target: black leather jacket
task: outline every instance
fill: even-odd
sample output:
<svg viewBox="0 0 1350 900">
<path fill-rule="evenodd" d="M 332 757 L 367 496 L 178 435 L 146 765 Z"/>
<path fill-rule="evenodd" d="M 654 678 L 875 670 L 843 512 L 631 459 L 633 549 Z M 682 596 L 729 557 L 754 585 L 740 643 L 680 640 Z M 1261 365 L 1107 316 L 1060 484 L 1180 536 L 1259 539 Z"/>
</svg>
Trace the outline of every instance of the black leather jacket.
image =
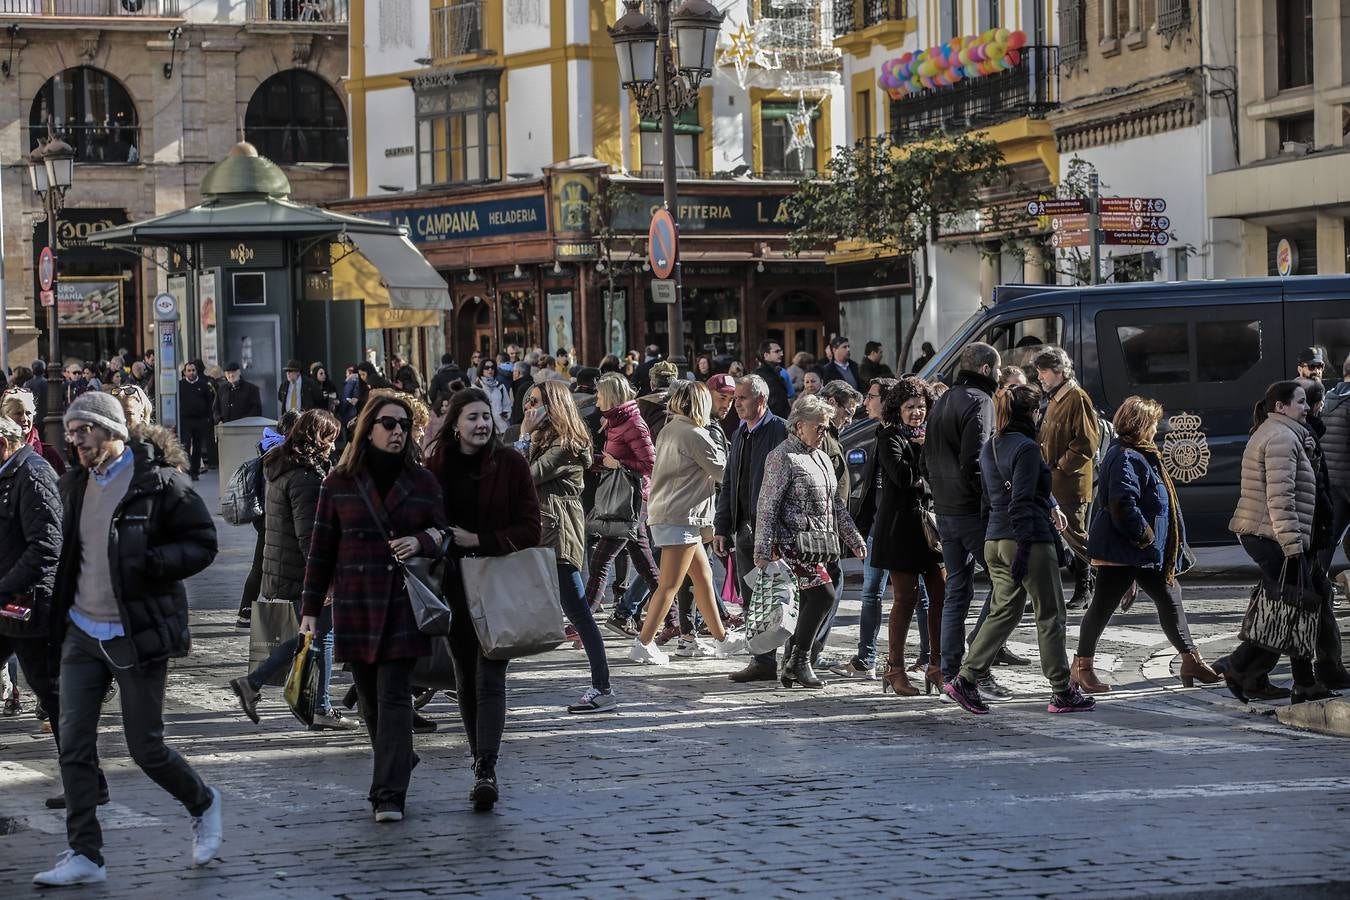
<svg viewBox="0 0 1350 900">
<path fill-rule="evenodd" d="M 992 395 L 997 386 L 994 380 L 979 373 L 961 370 L 954 386 L 937 400 L 929 416 L 924 452 L 925 467 L 936 514 L 950 516 L 981 516 L 980 450 L 993 433 L 993 412 Z"/>
</svg>

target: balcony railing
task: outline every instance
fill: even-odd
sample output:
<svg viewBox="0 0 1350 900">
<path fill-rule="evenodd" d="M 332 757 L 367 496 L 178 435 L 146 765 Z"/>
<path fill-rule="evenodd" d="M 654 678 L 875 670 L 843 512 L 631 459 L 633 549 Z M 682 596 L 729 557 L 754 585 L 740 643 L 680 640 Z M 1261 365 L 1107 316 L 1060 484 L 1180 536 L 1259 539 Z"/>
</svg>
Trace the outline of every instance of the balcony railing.
<svg viewBox="0 0 1350 900">
<path fill-rule="evenodd" d="M 43 16 L 77 18 L 116 18 L 129 17 L 152 18 L 179 18 L 179 0 L 0 0 L 0 15 Z"/>
<path fill-rule="evenodd" d="M 432 9 L 431 32 L 431 55 L 433 59 L 447 59 L 484 49 L 483 14 L 483 0 L 455 0 L 445 5 Z"/>
<path fill-rule="evenodd" d="M 248 13 L 250 22 L 282 22 L 344 24 L 348 22 L 348 0 L 249 0 Z"/>
<path fill-rule="evenodd" d="M 889 21 L 902 21 L 908 18 L 907 4 L 906 0 L 838 0 L 834 7 L 834 33 L 837 38 L 853 32 Z"/>
<path fill-rule="evenodd" d="M 953 86 L 927 90 L 892 101 L 891 112 L 894 140 L 904 142 L 921 138 L 935 131 L 958 132 L 985 127 L 1021 117 L 1041 117 L 1058 103 L 1057 47 L 1028 45 L 1021 49 L 1021 60 L 1017 66 L 992 75 L 965 79 Z"/>
<path fill-rule="evenodd" d="M 1159 0 L 1157 29 L 1165 42 L 1169 45 L 1176 35 L 1188 29 L 1191 23 L 1190 0 Z"/>
</svg>

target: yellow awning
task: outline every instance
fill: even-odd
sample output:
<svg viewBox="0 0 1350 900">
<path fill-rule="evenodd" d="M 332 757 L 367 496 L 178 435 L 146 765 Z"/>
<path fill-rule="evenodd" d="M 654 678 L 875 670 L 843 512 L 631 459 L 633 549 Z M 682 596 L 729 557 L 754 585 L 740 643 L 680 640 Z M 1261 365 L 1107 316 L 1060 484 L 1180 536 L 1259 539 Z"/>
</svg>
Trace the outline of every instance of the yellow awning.
<svg viewBox="0 0 1350 900">
<path fill-rule="evenodd" d="M 419 260 L 436 278 L 444 295 L 444 307 L 436 297 L 437 308 L 404 308 L 407 301 L 420 297 L 424 300 L 431 297 L 432 287 L 414 288 L 411 293 L 406 286 L 390 288 L 388 278 L 365 253 L 365 247 L 370 238 L 387 236 L 362 235 L 361 252 L 349 252 L 334 264 L 332 272 L 332 295 L 335 300 L 363 299 L 365 303 L 364 312 L 365 329 L 370 330 L 441 326 L 450 298 L 444 282 L 410 243 L 406 244 Z M 398 264 L 386 258 L 385 266 L 394 266 Z"/>
</svg>

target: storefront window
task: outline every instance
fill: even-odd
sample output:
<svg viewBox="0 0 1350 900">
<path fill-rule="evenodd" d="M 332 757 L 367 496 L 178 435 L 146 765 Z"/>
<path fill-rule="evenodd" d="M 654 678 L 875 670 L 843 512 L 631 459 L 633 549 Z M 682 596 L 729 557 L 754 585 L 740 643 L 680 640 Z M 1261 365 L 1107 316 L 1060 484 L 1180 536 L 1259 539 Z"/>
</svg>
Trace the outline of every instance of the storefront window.
<svg viewBox="0 0 1350 900">
<path fill-rule="evenodd" d="M 347 124 L 345 110 L 336 92 L 322 79 L 305 71 L 291 70 L 276 74 L 263 82 L 250 98 L 245 119 L 245 137 L 265 157 L 279 164 L 314 162 L 346 165 L 348 161 Z"/>
<path fill-rule="evenodd" d="M 523 347 L 530 346 L 528 319 L 533 305 L 533 294 L 529 291 L 518 290 L 514 291 L 501 291 L 500 296 L 501 348 L 514 343 Z"/>
<path fill-rule="evenodd" d="M 55 133 L 75 150 L 77 161 L 89 163 L 134 163 L 139 161 L 137 111 L 126 89 L 107 73 L 95 68 L 82 66 L 68 69 L 49 79 L 34 99 L 30 112 L 29 147 L 33 149 L 46 140 L 49 121 Z"/>
<path fill-rule="evenodd" d="M 723 354 L 741 357 L 743 337 L 741 327 L 740 290 L 736 288 L 696 287 L 684 287 L 683 297 L 686 352 Z M 652 302 L 649 288 L 646 294 L 646 343 L 654 343 L 663 348 L 667 347 L 667 306 Z"/>
<path fill-rule="evenodd" d="M 675 116 L 675 154 L 678 177 L 698 177 L 699 143 L 703 130 L 699 122 L 699 108 L 697 104 Z M 641 177 L 662 177 L 662 139 L 659 122 L 652 120 L 642 120 L 639 125 L 640 133 Z"/>
<path fill-rule="evenodd" d="M 799 151 L 789 149 L 792 139 L 792 122 L 790 118 L 798 112 L 798 103 L 765 103 L 761 107 L 762 143 L 762 162 L 764 175 L 783 175 L 800 176 L 814 174 L 816 169 L 816 148 L 817 120 L 820 114 L 819 106 L 809 110 L 808 128 L 811 138 L 811 146 Z"/>
</svg>

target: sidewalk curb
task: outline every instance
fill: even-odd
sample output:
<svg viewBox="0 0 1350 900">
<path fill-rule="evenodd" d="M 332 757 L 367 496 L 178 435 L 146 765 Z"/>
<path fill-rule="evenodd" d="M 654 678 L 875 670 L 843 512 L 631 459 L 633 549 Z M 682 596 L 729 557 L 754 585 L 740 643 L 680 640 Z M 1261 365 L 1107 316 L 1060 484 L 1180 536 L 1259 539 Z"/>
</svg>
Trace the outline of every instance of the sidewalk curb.
<svg viewBox="0 0 1350 900">
<path fill-rule="evenodd" d="M 1276 709 L 1276 718 L 1283 724 L 1298 729 L 1342 737 L 1350 737 L 1350 700 L 1335 698 L 1324 700 L 1290 705 Z"/>
</svg>

